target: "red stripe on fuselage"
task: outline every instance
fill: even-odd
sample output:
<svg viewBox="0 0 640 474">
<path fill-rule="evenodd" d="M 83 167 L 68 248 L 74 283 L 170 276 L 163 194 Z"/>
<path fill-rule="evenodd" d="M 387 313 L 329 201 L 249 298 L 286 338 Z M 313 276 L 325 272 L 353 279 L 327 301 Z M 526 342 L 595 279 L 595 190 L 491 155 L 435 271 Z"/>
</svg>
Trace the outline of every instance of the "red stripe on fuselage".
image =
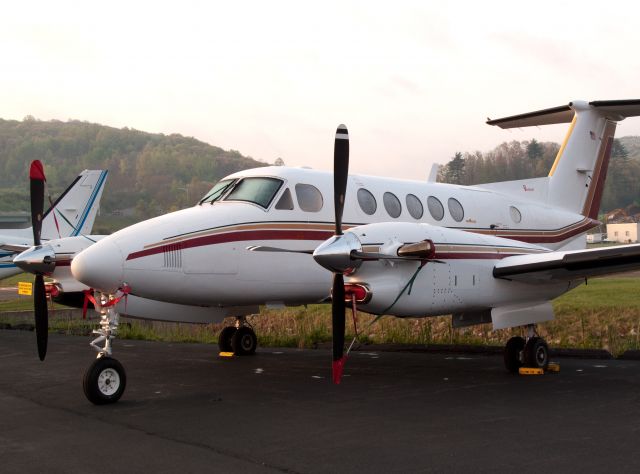
<svg viewBox="0 0 640 474">
<path fill-rule="evenodd" d="M 517 255 L 530 255 L 527 253 L 505 253 L 489 252 L 485 253 L 479 252 L 476 253 L 464 252 L 457 253 L 453 252 L 446 252 L 440 253 L 436 252 L 435 256 L 432 258 L 438 260 L 450 260 L 467 259 L 472 260 L 477 259 L 488 260 L 493 259 L 497 260 Z"/>
<path fill-rule="evenodd" d="M 334 233 L 323 231 L 285 230 L 255 230 L 251 231 L 245 231 L 233 232 L 204 236 L 190 239 L 180 242 L 181 248 L 184 249 L 233 242 L 263 240 L 291 240 L 324 241 L 331 237 Z M 176 244 L 168 244 L 131 253 L 127 256 L 127 260 L 131 260 L 168 251 L 174 248 Z"/>
<path fill-rule="evenodd" d="M 203 236 L 189 239 L 164 245 L 160 245 L 131 253 L 127 256 L 127 260 L 131 260 L 174 250 L 176 245 L 184 249 L 233 242 L 269 240 L 276 240 L 323 241 L 331 237 L 333 233 L 328 231 L 312 230 L 284 230 L 269 229 L 261 230 L 236 231 Z M 469 232 L 496 236 L 529 243 L 553 243 L 562 241 L 585 232 L 599 223 L 591 219 L 586 219 L 568 226 L 566 230 L 542 231 L 536 235 L 532 233 L 528 235 L 524 234 L 516 235 L 510 235 L 507 231 L 500 235 L 500 230 L 493 231 L 466 230 Z M 490 256 L 468 257 L 467 258 L 504 258 L 507 254 L 499 254 L 499 257 Z M 448 258 L 465 258 L 462 254 L 451 254 L 461 256 Z M 545 235 L 552 232 L 556 233 L 551 235 Z M 512 232 L 518 232 L 515 228 Z"/>
</svg>

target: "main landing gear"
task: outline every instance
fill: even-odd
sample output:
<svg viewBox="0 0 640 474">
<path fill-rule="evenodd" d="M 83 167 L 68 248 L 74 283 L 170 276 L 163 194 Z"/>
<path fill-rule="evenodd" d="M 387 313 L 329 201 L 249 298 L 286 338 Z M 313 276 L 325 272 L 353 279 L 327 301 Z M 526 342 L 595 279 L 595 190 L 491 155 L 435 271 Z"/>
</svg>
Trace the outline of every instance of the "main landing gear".
<svg viewBox="0 0 640 474">
<path fill-rule="evenodd" d="M 235 326 L 227 326 L 220 332 L 218 342 L 220 352 L 232 352 L 235 356 L 253 355 L 257 347 L 257 337 L 251 326 L 246 321 L 245 316 L 236 318 Z"/>
<path fill-rule="evenodd" d="M 99 303 L 96 308 L 100 313 L 100 329 L 92 331 L 99 336 L 89 344 L 98 352 L 97 358 L 84 374 L 83 383 L 84 393 L 88 400 L 97 405 L 117 402 L 124 392 L 126 385 L 126 373 L 121 363 L 112 357 L 112 341 L 117 332 L 119 317 L 114 305 L 107 306 L 114 296 L 101 295 Z M 98 345 L 104 343 L 102 347 Z"/>
<path fill-rule="evenodd" d="M 548 346 L 544 339 L 540 337 L 536 334 L 534 325 L 527 326 L 528 334 L 526 340 L 520 336 L 513 337 L 508 341 L 505 347 L 504 354 L 505 367 L 509 372 L 518 373 L 520 367 L 539 368 L 547 371 L 549 361 Z"/>
</svg>

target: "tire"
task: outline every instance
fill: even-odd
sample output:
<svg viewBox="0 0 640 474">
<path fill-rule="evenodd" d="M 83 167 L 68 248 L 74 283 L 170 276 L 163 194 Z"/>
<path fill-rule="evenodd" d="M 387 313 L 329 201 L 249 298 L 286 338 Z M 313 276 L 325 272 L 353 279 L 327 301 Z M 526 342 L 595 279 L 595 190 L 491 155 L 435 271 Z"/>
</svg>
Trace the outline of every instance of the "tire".
<svg viewBox="0 0 640 474">
<path fill-rule="evenodd" d="M 536 368 L 540 368 L 546 371 L 548 367 L 549 363 L 548 345 L 541 337 L 533 337 L 528 340 L 524 349 L 524 359 L 526 367 Z"/>
<path fill-rule="evenodd" d="M 114 403 L 118 401 L 124 392 L 126 385 L 126 373 L 121 363 L 115 359 L 104 356 L 95 360 L 91 366 L 87 369 L 83 379 L 83 387 L 85 395 L 90 402 L 99 405 Z"/>
<path fill-rule="evenodd" d="M 251 328 L 245 326 L 237 329 L 237 330 L 233 336 L 231 342 L 234 354 L 238 356 L 251 355 L 255 353 L 257 346 L 257 338 L 254 332 Z"/>
<path fill-rule="evenodd" d="M 504 354 L 504 361 L 506 369 L 511 373 L 518 373 L 519 368 L 523 365 L 520 359 L 520 354 L 525 347 L 525 340 L 521 337 L 517 336 L 509 339 L 505 347 Z"/>
<path fill-rule="evenodd" d="M 233 352 L 232 343 L 232 338 L 238 329 L 232 326 L 228 326 L 223 328 L 219 335 L 218 344 L 220 352 Z"/>
</svg>

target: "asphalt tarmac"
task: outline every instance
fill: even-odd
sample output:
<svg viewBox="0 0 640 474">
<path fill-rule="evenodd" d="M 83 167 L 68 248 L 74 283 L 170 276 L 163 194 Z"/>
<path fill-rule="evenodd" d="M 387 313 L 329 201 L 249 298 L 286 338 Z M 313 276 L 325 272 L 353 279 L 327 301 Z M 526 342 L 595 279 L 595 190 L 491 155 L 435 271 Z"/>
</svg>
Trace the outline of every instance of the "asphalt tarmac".
<svg viewBox="0 0 640 474">
<path fill-rule="evenodd" d="M 506 374 L 500 356 L 393 352 L 356 352 L 349 357 L 342 385 L 333 386 L 330 379 L 330 353 L 324 350 L 260 349 L 255 356 L 228 359 L 218 358 L 216 346 L 116 340 L 114 356 L 127 368 L 127 390 L 118 404 L 95 407 L 85 399 L 81 386 L 82 375 L 94 358 L 88 338 L 51 334 L 46 362 L 38 361 L 34 333 L 0 329 L 0 473 L 71 473 L 150 472 L 157 473 L 228 472 L 378 473 L 401 472 L 640 472 L 640 361 L 560 359 L 561 373 L 541 376 L 521 376 Z"/>
</svg>

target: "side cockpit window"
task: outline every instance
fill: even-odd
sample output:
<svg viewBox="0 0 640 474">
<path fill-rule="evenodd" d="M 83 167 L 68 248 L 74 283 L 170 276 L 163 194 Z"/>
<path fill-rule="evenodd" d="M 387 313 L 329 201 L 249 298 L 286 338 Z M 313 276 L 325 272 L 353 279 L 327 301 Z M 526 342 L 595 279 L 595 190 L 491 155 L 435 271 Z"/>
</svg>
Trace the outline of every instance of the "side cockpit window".
<svg viewBox="0 0 640 474">
<path fill-rule="evenodd" d="M 314 186 L 309 184 L 297 183 L 295 187 L 296 196 L 299 207 L 306 212 L 319 212 L 323 206 L 323 198 L 321 192 Z"/>
<path fill-rule="evenodd" d="M 274 209 L 281 210 L 294 210 L 292 196 L 289 188 L 286 188 L 282 195 L 276 204 Z"/>
<path fill-rule="evenodd" d="M 230 190 L 232 186 L 237 180 L 232 179 L 220 181 L 213 186 L 207 193 L 203 199 L 201 200 L 199 204 L 209 203 L 212 204 L 216 201 L 220 199 L 226 192 Z"/>
<path fill-rule="evenodd" d="M 228 194 L 223 199 L 223 201 L 240 201 L 253 203 L 267 209 L 284 182 L 280 179 L 268 177 L 248 177 L 240 180 Z"/>
</svg>

